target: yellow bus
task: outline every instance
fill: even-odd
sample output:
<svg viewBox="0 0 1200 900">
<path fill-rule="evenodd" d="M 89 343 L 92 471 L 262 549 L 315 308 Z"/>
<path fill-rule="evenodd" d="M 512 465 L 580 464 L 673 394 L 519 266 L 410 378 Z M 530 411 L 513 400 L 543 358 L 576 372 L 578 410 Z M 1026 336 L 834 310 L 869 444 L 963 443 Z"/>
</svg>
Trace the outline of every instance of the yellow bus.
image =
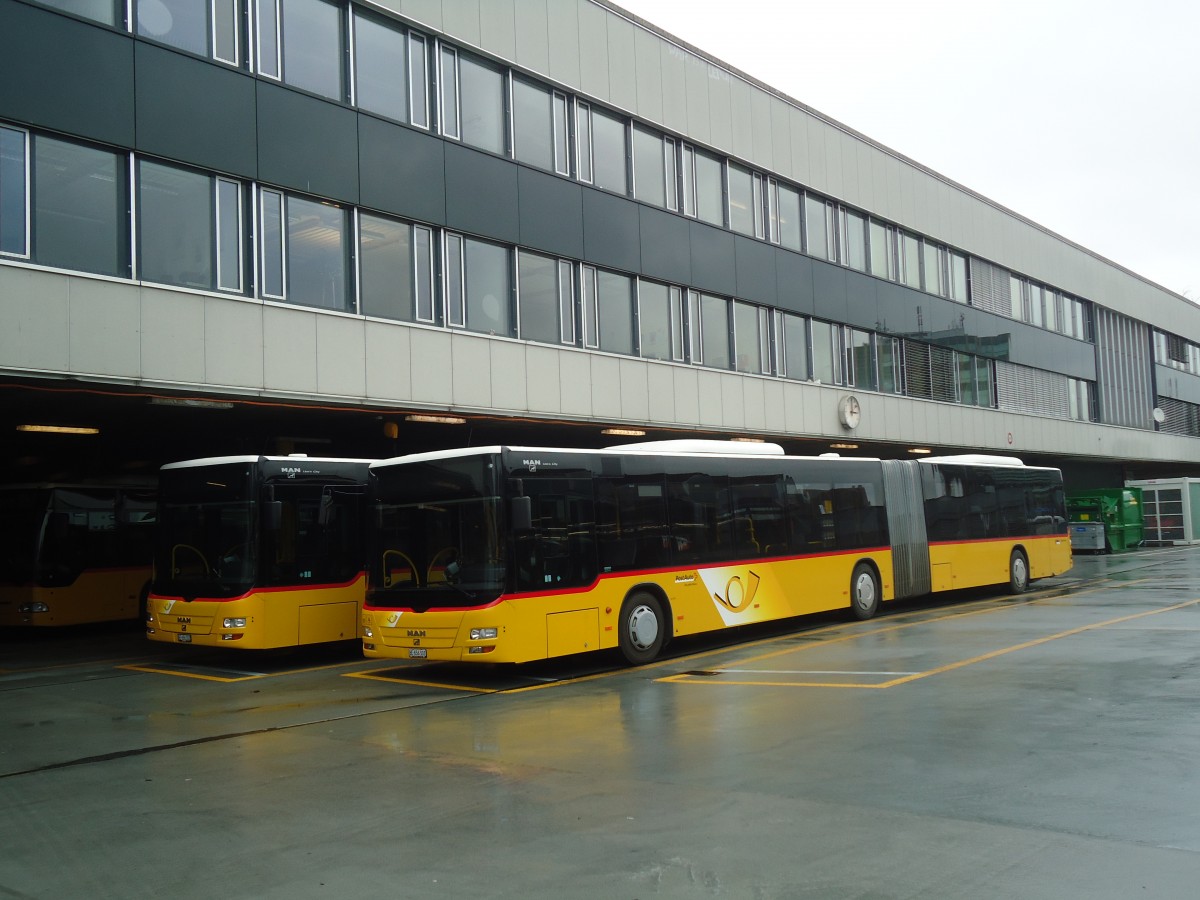
<svg viewBox="0 0 1200 900">
<path fill-rule="evenodd" d="M 207 458 L 167 464 L 160 471 L 154 570 L 146 619 L 147 638 L 168 643 L 260 650 L 357 639 L 365 586 L 363 542 L 364 505 L 369 460 L 324 459 L 296 455 L 284 457 L 250 456 Z"/>
<path fill-rule="evenodd" d="M 73 484 L 40 484 L 0 487 L 0 626 L 61 626 L 134 619 L 143 611 L 150 577 L 154 495 L 151 485 Z"/>
<path fill-rule="evenodd" d="M 517 663 L 615 647 L 631 665 L 653 661 L 672 638 L 842 608 L 863 620 L 874 615 L 882 602 L 944 590 L 994 584 L 1024 592 L 1031 580 L 1066 572 L 1072 564 L 1061 473 L 1006 457 L 960 456 L 911 461 L 788 456 L 776 445 L 705 441 L 663 441 L 599 450 L 497 447 L 420 454 L 372 463 L 368 539 L 369 586 L 363 612 L 363 647 L 367 657 Z"/>
</svg>

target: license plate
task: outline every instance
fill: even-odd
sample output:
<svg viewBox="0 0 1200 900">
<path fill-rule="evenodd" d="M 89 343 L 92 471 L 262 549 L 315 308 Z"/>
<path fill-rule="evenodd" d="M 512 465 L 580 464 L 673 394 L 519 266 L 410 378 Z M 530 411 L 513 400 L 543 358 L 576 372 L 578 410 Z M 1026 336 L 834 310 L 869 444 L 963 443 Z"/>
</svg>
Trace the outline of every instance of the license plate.
<svg viewBox="0 0 1200 900">
<path fill-rule="evenodd" d="M 182 633 L 177 635 L 177 641 L 183 643 L 190 643 L 192 640 L 192 635 L 188 633 Z"/>
<path fill-rule="evenodd" d="M 423 659 L 427 658 L 427 650 L 423 648 L 418 649 L 409 649 L 409 659 Z"/>
</svg>

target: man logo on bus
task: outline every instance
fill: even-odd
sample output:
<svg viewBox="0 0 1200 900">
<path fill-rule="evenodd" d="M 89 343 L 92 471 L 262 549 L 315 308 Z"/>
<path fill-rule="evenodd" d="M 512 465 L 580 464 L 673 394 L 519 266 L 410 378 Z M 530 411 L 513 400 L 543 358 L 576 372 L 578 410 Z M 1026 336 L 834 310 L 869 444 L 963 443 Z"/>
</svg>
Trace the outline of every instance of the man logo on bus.
<svg viewBox="0 0 1200 900">
<path fill-rule="evenodd" d="M 726 584 L 725 597 L 715 591 L 713 595 L 718 602 L 734 612 L 742 611 L 748 607 L 756 594 L 761 577 L 751 570 L 748 572 L 747 585 L 744 586 L 740 575 L 733 575 Z"/>
</svg>

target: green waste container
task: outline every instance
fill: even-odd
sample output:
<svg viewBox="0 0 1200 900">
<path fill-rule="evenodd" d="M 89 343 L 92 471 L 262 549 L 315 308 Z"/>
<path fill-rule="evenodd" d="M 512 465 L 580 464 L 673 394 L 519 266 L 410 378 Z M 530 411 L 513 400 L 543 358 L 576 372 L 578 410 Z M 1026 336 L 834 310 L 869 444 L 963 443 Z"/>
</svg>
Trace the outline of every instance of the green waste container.
<svg viewBox="0 0 1200 900">
<path fill-rule="evenodd" d="M 1140 545 L 1143 539 L 1142 492 L 1140 488 L 1113 488 L 1067 492 L 1067 510 L 1074 534 L 1076 525 L 1089 525 L 1104 524 L 1104 548 L 1106 552 L 1121 552 L 1133 549 Z M 1080 548 L 1080 550 L 1090 549 L 1089 545 Z"/>
</svg>

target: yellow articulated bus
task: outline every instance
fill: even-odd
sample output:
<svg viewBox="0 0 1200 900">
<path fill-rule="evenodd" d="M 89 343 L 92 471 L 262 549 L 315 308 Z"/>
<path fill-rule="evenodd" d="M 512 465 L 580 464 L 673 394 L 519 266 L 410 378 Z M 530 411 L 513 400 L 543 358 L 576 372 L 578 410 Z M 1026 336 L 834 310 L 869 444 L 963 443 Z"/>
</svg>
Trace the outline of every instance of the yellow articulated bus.
<svg viewBox="0 0 1200 900">
<path fill-rule="evenodd" d="M 377 462 L 370 469 L 369 586 L 363 613 L 363 646 L 367 657 L 517 663 L 616 647 L 632 665 L 654 660 L 672 637 L 844 608 L 862 620 L 874 616 L 882 602 L 944 590 L 996 584 L 1022 593 L 1032 579 L 1061 574 L 1072 566 L 1061 474 L 1055 469 L 1030 467 L 1011 457 L 957 456 L 914 461 L 786 456 L 777 445 L 705 441 L 663 441 L 599 450 L 497 447 L 420 454 Z"/>
<path fill-rule="evenodd" d="M 357 639 L 365 589 L 364 502 L 369 460 L 245 456 L 198 459 L 161 467 L 153 578 L 145 626 L 149 639 L 171 643 L 260 650 Z"/>
<path fill-rule="evenodd" d="M 43 484 L 0 487 L 0 626 L 62 626 L 135 619 L 143 612 L 151 571 L 152 537 L 155 503 L 152 485 L 73 484 Z"/>
</svg>

